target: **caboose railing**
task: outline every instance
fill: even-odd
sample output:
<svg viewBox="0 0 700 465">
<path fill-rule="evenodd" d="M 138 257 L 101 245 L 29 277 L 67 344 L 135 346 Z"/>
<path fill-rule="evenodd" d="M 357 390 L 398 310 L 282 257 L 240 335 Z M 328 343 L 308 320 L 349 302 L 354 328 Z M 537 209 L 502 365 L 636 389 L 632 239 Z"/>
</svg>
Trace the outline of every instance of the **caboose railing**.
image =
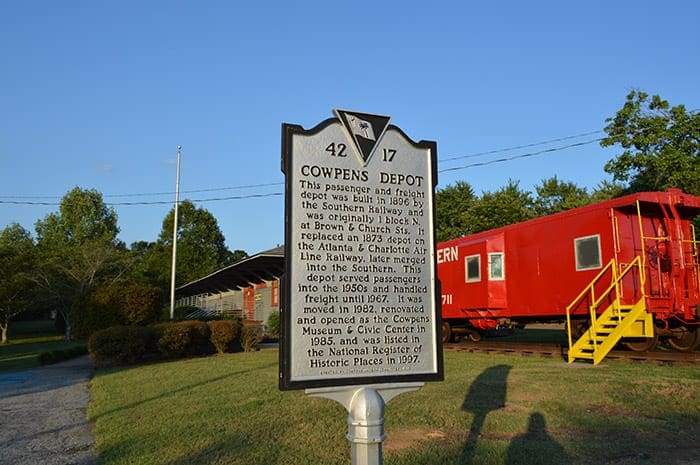
<svg viewBox="0 0 700 465">
<path fill-rule="evenodd" d="M 667 203 L 659 197 L 658 204 L 666 221 L 665 226 L 661 230 L 657 230 L 655 235 L 649 236 L 645 235 L 643 226 L 641 204 L 638 199 L 636 203 L 639 232 L 641 243 L 641 251 L 642 261 L 648 269 L 650 263 L 647 255 L 648 249 L 646 245 L 648 241 L 657 247 L 664 242 L 669 242 L 671 250 L 670 256 L 673 257 L 674 262 L 673 266 L 675 271 L 673 280 L 677 283 L 685 283 L 691 280 L 693 287 L 700 288 L 700 249 L 695 227 L 692 222 L 689 222 L 689 237 L 685 237 L 685 233 L 681 224 L 682 220 L 674 202 L 669 194 Z M 649 295 L 654 296 L 653 284 L 656 285 L 657 292 L 663 295 L 672 291 L 668 289 L 668 283 L 664 283 L 661 271 L 657 273 L 650 273 L 650 278 L 655 280 L 649 282 Z M 688 284 L 678 284 L 685 288 Z M 660 269 L 658 262 L 656 268 Z M 674 296 L 679 299 L 679 294 Z"/>
<path fill-rule="evenodd" d="M 566 319 L 569 349 L 569 362 L 573 361 L 574 357 L 572 351 L 574 344 L 572 337 L 571 316 L 573 310 L 584 303 L 584 299 L 588 298 L 588 315 L 591 325 L 588 334 L 593 335 L 598 333 L 598 310 L 604 301 L 608 304 L 611 318 L 619 323 L 627 315 L 622 312 L 623 306 L 621 300 L 622 294 L 621 285 L 622 281 L 632 270 L 637 269 L 639 274 L 639 282 L 642 295 L 640 301 L 645 300 L 645 276 L 641 256 L 636 256 L 631 263 L 622 266 L 622 270 L 618 271 L 617 261 L 613 258 L 566 308 Z M 600 284 L 604 276 L 608 275 L 610 272 L 612 276 L 609 285 L 596 296 L 596 289 Z M 595 337 L 590 337 L 593 353 L 597 350 L 600 341 Z"/>
<path fill-rule="evenodd" d="M 572 310 L 580 305 L 585 297 L 590 295 L 589 313 L 595 315 L 598 307 L 604 297 L 595 298 L 595 287 L 605 274 L 610 270 L 612 270 L 613 277 L 612 282 L 615 282 L 616 273 L 615 259 L 613 258 L 608 263 L 593 279 L 574 299 L 566 308 L 566 326 L 568 337 L 569 348 L 571 349 L 573 342 L 572 337 L 571 316 Z"/>
</svg>

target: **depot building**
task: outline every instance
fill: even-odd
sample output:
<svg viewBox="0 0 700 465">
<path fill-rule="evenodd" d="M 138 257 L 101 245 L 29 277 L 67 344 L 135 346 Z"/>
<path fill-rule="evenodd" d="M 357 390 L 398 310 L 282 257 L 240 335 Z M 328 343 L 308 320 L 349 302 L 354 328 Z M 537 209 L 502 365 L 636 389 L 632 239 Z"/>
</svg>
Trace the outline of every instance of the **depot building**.
<svg viewBox="0 0 700 465">
<path fill-rule="evenodd" d="M 280 302 L 280 277 L 284 271 L 284 246 L 279 246 L 273 249 L 248 257 L 199 279 L 178 287 L 175 292 L 175 307 L 192 306 L 198 309 L 190 314 L 189 318 L 226 314 L 265 324 L 272 313 L 279 310 Z"/>
</svg>

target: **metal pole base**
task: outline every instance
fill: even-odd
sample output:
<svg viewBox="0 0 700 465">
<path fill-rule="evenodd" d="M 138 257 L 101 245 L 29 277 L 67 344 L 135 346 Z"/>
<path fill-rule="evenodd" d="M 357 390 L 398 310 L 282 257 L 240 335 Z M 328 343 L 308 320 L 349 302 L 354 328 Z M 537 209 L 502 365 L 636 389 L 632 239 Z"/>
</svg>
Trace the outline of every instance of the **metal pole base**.
<svg viewBox="0 0 700 465">
<path fill-rule="evenodd" d="M 382 443 L 386 437 L 384 433 L 384 406 L 393 398 L 403 393 L 419 389 L 425 383 L 396 383 L 388 384 L 357 386 L 350 386 L 310 389 L 305 391 L 308 396 L 327 398 L 341 403 L 348 412 L 348 432 L 347 437 L 351 444 L 351 465 L 382 465 Z"/>
</svg>

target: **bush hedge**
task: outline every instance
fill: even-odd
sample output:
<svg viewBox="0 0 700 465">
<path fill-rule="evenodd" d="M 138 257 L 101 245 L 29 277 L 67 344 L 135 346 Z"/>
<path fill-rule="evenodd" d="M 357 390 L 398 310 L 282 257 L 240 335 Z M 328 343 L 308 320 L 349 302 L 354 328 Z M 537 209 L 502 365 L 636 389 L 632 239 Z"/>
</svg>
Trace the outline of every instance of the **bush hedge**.
<svg viewBox="0 0 700 465">
<path fill-rule="evenodd" d="M 258 344 L 263 341 L 264 333 L 262 327 L 258 322 L 244 322 L 241 334 L 241 340 L 240 342 L 242 347 L 245 352 L 249 352 L 255 350 Z"/>
<path fill-rule="evenodd" d="M 137 284 L 126 286 L 123 287 L 123 294 L 121 297 L 123 304 L 121 308 L 121 317 L 126 324 L 143 326 L 155 323 L 160 320 L 160 313 L 164 297 L 162 289 L 156 287 Z"/>
<path fill-rule="evenodd" d="M 206 322 L 194 320 L 180 322 L 164 323 L 157 325 L 160 331 L 160 336 L 158 342 L 158 348 L 161 354 L 167 358 L 177 358 L 185 356 L 202 355 L 210 354 L 214 352 L 214 347 L 210 339 L 210 330 Z"/>
<path fill-rule="evenodd" d="M 178 323 L 163 323 L 156 326 L 159 335 L 157 345 L 159 353 L 165 358 L 176 358 L 183 357 L 186 353 L 187 348 L 191 342 L 190 332 L 188 328 Z"/>
<path fill-rule="evenodd" d="M 46 365 L 60 362 L 72 359 L 76 357 L 84 355 L 89 352 L 85 346 L 81 345 L 66 349 L 60 349 L 42 353 L 40 354 L 39 358 L 41 365 Z"/>
<path fill-rule="evenodd" d="M 214 320 L 207 322 L 210 330 L 210 339 L 216 350 L 219 354 L 225 353 L 233 351 L 233 345 L 235 341 L 239 340 L 242 326 L 240 320 L 234 319 L 226 319 L 222 320 Z"/>
<path fill-rule="evenodd" d="M 215 352 L 213 344 L 210 339 L 211 332 L 207 322 L 201 321 L 194 320 L 190 321 L 184 321 L 179 323 L 189 328 L 191 341 L 187 351 L 187 355 L 209 355 Z"/>
<path fill-rule="evenodd" d="M 271 338 L 275 339 L 279 339 L 280 335 L 280 328 L 281 330 L 280 323 L 281 323 L 280 318 L 280 311 L 273 311 L 268 318 L 266 331 L 266 335 Z"/>
<path fill-rule="evenodd" d="M 226 319 L 206 322 L 194 320 L 164 323 L 145 327 L 120 325 L 97 331 L 89 338 L 88 350 L 95 364 L 101 366 L 133 364 L 148 359 L 171 359 L 192 356 L 210 355 L 216 352 L 220 353 L 231 352 L 241 348 L 247 351 L 251 350 L 262 339 L 262 331 L 258 324 L 244 326 L 239 319 Z"/>
<path fill-rule="evenodd" d="M 132 364 L 142 360 L 153 346 L 153 339 L 157 337 L 157 330 L 153 327 L 125 326 L 115 326 L 94 332 L 88 342 L 88 351 L 95 364 L 99 366 L 119 365 Z"/>
<path fill-rule="evenodd" d="M 78 338 L 87 339 L 96 331 L 113 326 L 125 326 L 134 325 L 145 326 L 159 321 L 164 296 L 161 289 L 154 287 L 137 284 L 103 286 L 95 288 L 82 298 L 75 306 L 72 314 L 73 334 Z"/>
<path fill-rule="evenodd" d="M 101 287 L 94 289 L 79 300 L 72 308 L 71 314 L 72 332 L 73 336 L 79 339 L 88 339 L 94 332 L 114 326 L 126 325 L 120 317 L 116 288 L 111 287 Z"/>
</svg>

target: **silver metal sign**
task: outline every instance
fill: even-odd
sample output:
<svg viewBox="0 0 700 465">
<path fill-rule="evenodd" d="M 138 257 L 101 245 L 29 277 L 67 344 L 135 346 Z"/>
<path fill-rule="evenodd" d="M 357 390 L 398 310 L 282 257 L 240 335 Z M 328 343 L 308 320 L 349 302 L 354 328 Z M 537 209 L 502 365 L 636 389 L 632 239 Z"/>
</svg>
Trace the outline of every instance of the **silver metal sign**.
<svg viewBox="0 0 700 465">
<path fill-rule="evenodd" d="M 413 142 L 398 128 L 389 124 L 389 117 L 336 109 L 336 118 L 328 119 L 309 131 L 289 123 L 283 125 L 283 170 L 286 176 L 285 241 L 286 272 L 284 280 L 280 382 L 281 389 L 354 385 L 372 383 L 440 380 L 443 376 L 436 270 L 434 250 L 433 195 L 436 182 L 436 144 L 432 142 Z"/>
</svg>

